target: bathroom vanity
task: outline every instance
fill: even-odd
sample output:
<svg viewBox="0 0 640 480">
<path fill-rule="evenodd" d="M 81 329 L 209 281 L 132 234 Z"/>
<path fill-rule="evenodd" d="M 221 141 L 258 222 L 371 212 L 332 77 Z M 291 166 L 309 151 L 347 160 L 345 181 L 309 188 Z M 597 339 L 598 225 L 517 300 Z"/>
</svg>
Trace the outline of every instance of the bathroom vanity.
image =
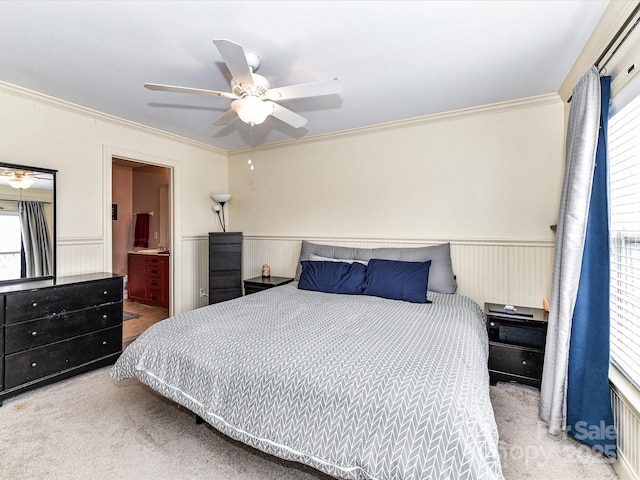
<svg viewBox="0 0 640 480">
<path fill-rule="evenodd" d="M 169 254 L 163 253 L 153 250 L 145 250 L 141 251 L 128 253 L 128 298 L 141 303 L 158 306 L 165 308 L 169 308 Z"/>
</svg>

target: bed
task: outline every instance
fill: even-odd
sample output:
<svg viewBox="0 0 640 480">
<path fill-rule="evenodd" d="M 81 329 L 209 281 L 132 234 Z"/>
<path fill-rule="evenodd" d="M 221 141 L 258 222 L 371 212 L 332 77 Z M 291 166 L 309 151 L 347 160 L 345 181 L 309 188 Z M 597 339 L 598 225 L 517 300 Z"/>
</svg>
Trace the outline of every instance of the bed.
<svg viewBox="0 0 640 480">
<path fill-rule="evenodd" d="M 484 316 L 479 306 L 465 295 L 426 290 L 424 302 L 407 301 L 370 294 L 329 293 L 303 287 L 312 267 L 367 269 L 384 256 L 403 256 L 395 249 L 345 249 L 333 246 L 331 251 L 304 242 L 294 283 L 177 315 L 151 327 L 126 349 L 110 372 L 115 380 L 135 377 L 164 396 L 189 409 L 224 434 L 274 456 L 306 464 L 339 479 L 471 479 L 502 479 L 498 449 L 498 436 L 490 400 L 487 364 L 488 346 Z M 441 283 L 440 260 L 431 258 L 429 285 Z M 442 276 L 450 284 L 438 290 L 451 290 L 452 272 Z M 408 265 L 416 262 L 395 258 L 390 263 Z M 411 249 L 408 259 L 413 260 L 418 249 Z"/>
</svg>

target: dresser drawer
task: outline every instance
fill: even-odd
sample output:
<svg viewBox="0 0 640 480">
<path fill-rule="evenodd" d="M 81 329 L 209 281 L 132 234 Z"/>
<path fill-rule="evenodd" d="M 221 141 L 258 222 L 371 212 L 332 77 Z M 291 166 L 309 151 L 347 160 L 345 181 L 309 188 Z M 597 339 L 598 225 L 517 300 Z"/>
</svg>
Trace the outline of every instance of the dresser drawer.
<svg viewBox="0 0 640 480">
<path fill-rule="evenodd" d="M 496 344 L 490 343 L 489 369 L 500 372 L 508 373 L 525 377 L 540 379 L 542 375 L 542 368 L 545 354 L 541 351 L 522 347 L 500 344 Z"/>
<path fill-rule="evenodd" d="M 9 324 L 71 311 L 84 309 L 91 306 L 122 301 L 122 278 L 117 277 L 111 279 L 45 288 L 32 291 L 25 291 L 14 294 L 6 295 L 6 323 Z"/>
<path fill-rule="evenodd" d="M 165 283 L 163 279 L 158 277 L 151 277 L 147 279 L 147 286 L 149 290 L 154 291 L 152 290 L 162 291 Z"/>
<path fill-rule="evenodd" d="M 39 347 L 34 349 L 8 355 L 5 358 L 5 388 L 8 389 L 28 383 L 99 359 L 120 352 L 122 343 L 122 325 L 108 329 Z"/>
<path fill-rule="evenodd" d="M 232 271 L 220 271 L 215 273 L 215 275 L 210 274 L 209 279 L 209 288 L 211 289 L 230 288 L 241 289 L 242 285 L 241 278 L 241 271 L 230 270 Z"/>
<path fill-rule="evenodd" d="M 219 232 L 209 233 L 209 243 L 210 247 L 228 244 L 241 245 L 242 243 L 242 232 L 227 232 L 223 233 Z"/>
<path fill-rule="evenodd" d="M 156 259 L 149 259 L 149 262 L 146 267 L 147 276 L 153 278 L 162 278 L 165 270 L 164 266 L 158 261 L 153 261 Z"/>
<path fill-rule="evenodd" d="M 242 290 L 239 286 L 239 288 L 227 289 L 209 289 L 209 303 L 211 304 L 229 300 L 237 298 L 242 296 Z"/>
<path fill-rule="evenodd" d="M 5 349 L 7 354 L 13 353 L 37 347 L 54 342 L 119 325 L 122 321 L 122 302 L 87 309 L 25 322 L 10 324 L 5 327 Z"/>
<path fill-rule="evenodd" d="M 242 256 L 241 245 L 229 245 L 228 251 L 223 252 L 210 250 L 209 255 L 209 267 L 210 271 L 240 270 L 242 265 Z"/>
<path fill-rule="evenodd" d="M 160 304 L 164 303 L 164 296 L 162 290 L 152 289 L 148 291 L 148 301 L 153 304 Z"/>
<path fill-rule="evenodd" d="M 168 257 L 165 257 L 155 256 L 152 255 L 148 257 L 148 265 L 157 266 L 162 266 L 166 264 L 168 264 Z"/>
</svg>

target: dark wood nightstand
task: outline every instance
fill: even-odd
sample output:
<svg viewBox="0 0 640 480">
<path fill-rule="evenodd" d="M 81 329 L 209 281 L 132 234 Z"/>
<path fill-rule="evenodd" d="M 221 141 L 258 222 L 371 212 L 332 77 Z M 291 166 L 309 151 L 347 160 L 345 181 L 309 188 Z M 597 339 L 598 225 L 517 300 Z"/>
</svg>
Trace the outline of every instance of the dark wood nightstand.
<svg viewBox="0 0 640 480">
<path fill-rule="evenodd" d="M 507 382 L 516 382 L 540 388 L 546 338 L 548 313 L 542 309 L 515 306 L 513 311 L 505 310 L 505 305 L 485 303 L 485 311 L 489 341 L 489 363 L 490 383 L 494 386 L 498 381 Z"/>
<path fill-rule="evenodd" d="M 276 277 L 278 276 L 264 277 L 259 276 L 250 279 L 244 280 L 244 285 L 245 295 L 252 294 L 264 290 L 282 285 L 292 282 L 295 279 L 287 277 Z"/>
</svg>

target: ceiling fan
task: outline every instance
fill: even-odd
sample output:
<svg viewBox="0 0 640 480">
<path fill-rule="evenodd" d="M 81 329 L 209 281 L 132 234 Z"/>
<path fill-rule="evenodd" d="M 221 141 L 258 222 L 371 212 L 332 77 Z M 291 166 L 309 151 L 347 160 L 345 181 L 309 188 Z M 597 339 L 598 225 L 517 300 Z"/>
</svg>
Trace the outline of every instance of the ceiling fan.
<svg viewBox="0 0 640 480">
<path fill-rule="evenodd" d="M 307 119 L 275 102 L 277 101 L 295 99 L 342 93 L 342 84 L 337 78 L 326 80 L 299 84 L 275 88 L 271 88 L 270 82 L 263 76 L 255 73 L 260 65 L 260 59 L 255 53 L 245 52 L 242 46 L 228 40 L 220 39 L 213 41 L 220 53 L 232 76 L 231 86 L 231 92 L 223 92 L 203 89 L 148 83 L 144 85 L 147 89 L 153 90 L 221 97 L 232 100 L 231 108 L 215 121 L 213 125 L 224 125 L 230 122 L 236 115 L 243 121 L 251 126 L 262 123 L 270 115 L 296 128 L 300 128 L 307 123 Z"/>
<path fill-rule="evenodd" d="M 37 179 L 46 180 L 51 180 L 51 178 L 38 176 L 36 172 L 31 171 L 9 170 L 2 170 L 0 173 L 0 177 L 3 177 L 6 182 L 12 187 L 18 189 L 26 189 L 32 186 Z"/>
</svg>

